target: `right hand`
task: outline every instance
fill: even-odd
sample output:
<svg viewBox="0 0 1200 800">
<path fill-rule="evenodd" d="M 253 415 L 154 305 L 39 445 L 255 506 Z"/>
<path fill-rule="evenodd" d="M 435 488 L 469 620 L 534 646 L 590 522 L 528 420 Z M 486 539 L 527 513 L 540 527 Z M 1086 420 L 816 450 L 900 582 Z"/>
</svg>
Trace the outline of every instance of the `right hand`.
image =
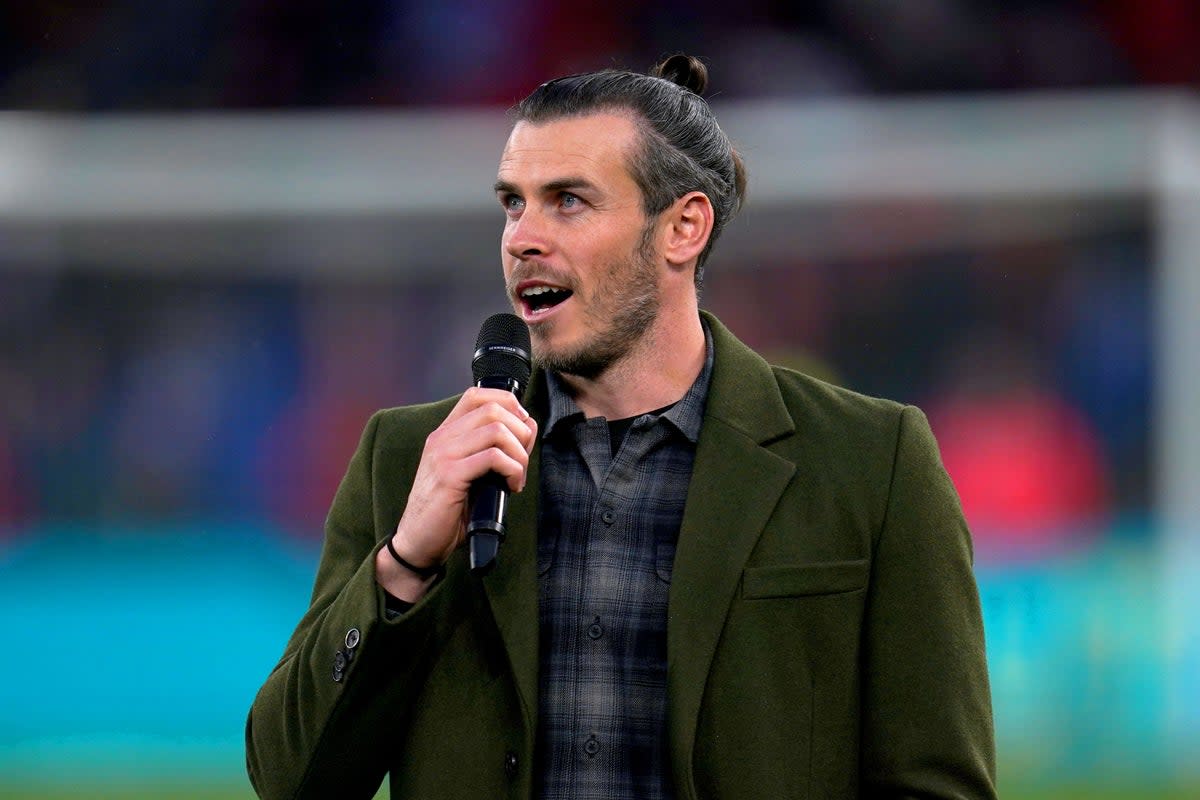
<svg viewBox="0 0 1200 800">
<path fill-rule="evenodd" d="M 521 406 L 515 394 L 507 391 L 474 387 L 467 390 L 443 422 L 427 438 L 404 512 L 393 537 L 393 546 L 407 561 L 422 567 L 443 563 L 464 540 L 467 496 L 472 482 L 492 470 L 505 478 L 511 491 L 520 492 L 525 485 L 528 460 L 537 439 L 537 423 Z M 399 565 L 384 547 L 376 558 L 376 579 L 392 596 L 415 602 L 424 592 L 427 582 Z"/>
</svg>

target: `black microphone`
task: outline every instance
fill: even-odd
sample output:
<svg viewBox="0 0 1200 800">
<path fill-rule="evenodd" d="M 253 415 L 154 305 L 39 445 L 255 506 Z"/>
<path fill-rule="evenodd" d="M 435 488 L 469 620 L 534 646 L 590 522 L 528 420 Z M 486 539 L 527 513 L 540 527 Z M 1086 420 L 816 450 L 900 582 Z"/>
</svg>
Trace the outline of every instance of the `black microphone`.
<svg viewBox="0 0 1200 800">
<path fill-rule="evenodd" d="M 530 338 L 528 328 L 520 318 L 510 313 L 499 313 L 486 319 L 480 329 L 472 362 L 472 371 L 476 386 L 508 390 L 520 397 L 531 375 Z M 477 574 L 485 574 L 494 566 L 499 548 L 506 535 L 505 520 L 509 492 L 505 478 L 497 473 L 491 471 L 473 482 L 468 495 L 468 517 L 467 532 L 471 570 Z"/>
</svg>

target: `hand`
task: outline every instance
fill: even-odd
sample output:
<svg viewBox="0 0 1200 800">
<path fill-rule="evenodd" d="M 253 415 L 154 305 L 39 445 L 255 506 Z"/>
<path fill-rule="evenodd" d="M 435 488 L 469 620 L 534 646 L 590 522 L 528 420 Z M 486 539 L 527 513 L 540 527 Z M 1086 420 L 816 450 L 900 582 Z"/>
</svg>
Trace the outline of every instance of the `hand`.
<svg viewBox="0 0 1200 800">
<path fill-rule="evenodd" d="M 511 392 L 476 387 L 467 390 L 440 426 L 428 436 L 406 506 L 393 538 L 393 546 L 407 561 L 422 567 L 443 563 L 462 542 L 465 534 L 466 501 L 471 482 L 492 470 L 504 477 L 511 491 L 518 492 L 524 489 L 529 456 L 536 442 L 537 425 Z M 376 558 L 376 579 L 391 595 L 414 603 L 425 591 L 428 581 L 403 568 L 384 548 Z"/>
</svg>

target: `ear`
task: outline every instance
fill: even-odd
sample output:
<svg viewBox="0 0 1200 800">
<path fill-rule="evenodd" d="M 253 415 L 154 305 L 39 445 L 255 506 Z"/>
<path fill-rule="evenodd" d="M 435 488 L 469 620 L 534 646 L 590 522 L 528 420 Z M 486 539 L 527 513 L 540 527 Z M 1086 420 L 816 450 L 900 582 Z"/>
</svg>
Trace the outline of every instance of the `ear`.
<svg viewBox="0 0 1200 800">
<path fill-rule="evenodd" d="M 663 214 L 663 257 L 674 267 L 681 267 L 696 260 L 706 245 L 713 229 L 714 214 L 710 199 L 702 192 L 693 191 L 677 199 Z"/>
</svg>

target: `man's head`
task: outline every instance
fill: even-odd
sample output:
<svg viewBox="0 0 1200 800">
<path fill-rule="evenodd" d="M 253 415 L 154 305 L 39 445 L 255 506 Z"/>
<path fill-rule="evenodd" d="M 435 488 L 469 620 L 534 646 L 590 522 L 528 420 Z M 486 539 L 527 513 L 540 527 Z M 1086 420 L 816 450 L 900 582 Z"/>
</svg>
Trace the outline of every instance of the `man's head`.
<svg viewBox="0 0 1200 800">
<path fill-rule="evenodd" d="M 626 115 L 594 114 L 537 124 L 518 123 L 510 136 L 500 163 L 495 191 L 507 218 L 501 244 L 507 291 L 516 311 L 529 326 L 535 355 L 544 368 L 593 380 L 635 351 L 659 320 L 665 279 L 670 279 L 672 298 L 687 290 L 694 298 L 690 275 L 666 266 L 655 241 L 663 225 L 647 225 L 639 190 L 625 165 L 639 135 Z M 674 257 L 679 264 L 689 255 L 692 261 L 703 246 L 696 231 L 686 257 Z M 706 232 L 703 215 L 692 212 L 702 222 L 692 228 Z M 706 210 L 707 202 L 697 195 L 693 205 Z"/>
<path fill-rule="evenodd" d="M 561 79 L 541 86 L 517 108 L 517 118 L 502 155 L 495 189 L 507 220 L 500 242 L 507 289 L 515 310 L 529 326 L 536 358 L 549 370 L 595 380 L 617 364 L 647 364 L 680 344 L 680 331 L 699 331 L 696 309 L 701 267 L 718 232 L 740 203 L 745 181 L 741 163 L 702 99 L 686 86 L 657 76 L 607 71 Z M 668 60 L 659 70 L 702 90 L 705 77 L 700 62 L 680 56 Z"/>
<path fill-rule="evenodd" d="M 713 208 L 713 226 L 707 242 L 696 263 L 695 282 L 698 289 L 702 283 L 703 267 L 716 239 L 741 205 L 745 193 L 746 177 L 743 162 L 718 124 L 707 103 L 700 96 L 707 84 L 707 70 L 697 58 L 676 54 L 659 63 L 648 75 L 616 70 L 605 70 L 564 77 L 544 83 L 514 108 L 516 121 L 538 124 L 569 117 L 603 113 L 629 114 L 639 131 L 639 141 L 626 166 L 641 192 L 644 214 L 651 220 L 688 192 L 699 191 L 707 196 Z"/>
</svg>

